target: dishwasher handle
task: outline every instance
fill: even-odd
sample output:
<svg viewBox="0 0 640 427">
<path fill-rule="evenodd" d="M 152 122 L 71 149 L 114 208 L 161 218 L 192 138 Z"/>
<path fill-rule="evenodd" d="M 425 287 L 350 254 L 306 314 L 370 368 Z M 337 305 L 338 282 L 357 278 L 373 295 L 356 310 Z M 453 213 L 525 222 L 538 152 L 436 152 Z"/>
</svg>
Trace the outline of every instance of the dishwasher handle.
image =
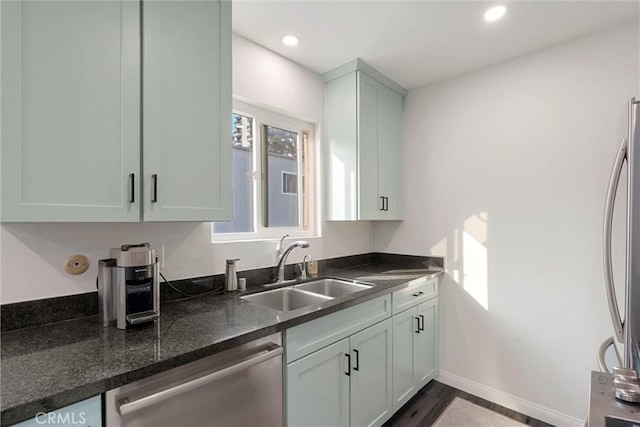
<svg viewBox="0 0 640 427">
<path fill-rule="evenodd" d="M 120 416 L 125 416 L 165 400 L 205 385 L 228 376 L 250 368 L 271 359 L 282 355 L 283 351 L 282 347 L 273 343 L 268 343 L 258 348 L 259 355 L 215 372 L 165 390 L 160 391 L 133 401 L 131 401 L 126 397 L 118 401 L 117 410 Z"/>
</svg>

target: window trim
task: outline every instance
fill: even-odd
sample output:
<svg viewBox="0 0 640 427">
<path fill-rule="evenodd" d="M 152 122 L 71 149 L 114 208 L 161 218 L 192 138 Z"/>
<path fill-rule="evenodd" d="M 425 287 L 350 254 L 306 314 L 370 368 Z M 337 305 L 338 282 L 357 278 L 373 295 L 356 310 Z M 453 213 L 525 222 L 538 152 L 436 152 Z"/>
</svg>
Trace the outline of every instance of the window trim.
<svg viewBox="0 0 640 427">
<path fill-rule="evenodd" d="M 320 200 L 319 177 L 320 171 L 318 155 L 318 146 L 315 140 L 315 124 L 298 118 L 289 113 L 265 108 L 233 97 L 233 113 L 239 114 L 253 118 L 253 172 L 253 231 L 234 233 L 214 233 L 214 222 L 211 223 L 211 243 L 259 241 L 278 238 L 285 234 L 290 234 L 292 238 L 301 237 L 319 237 L 318 215 Z M 302 164 L 302 155 L 297 156 L 298 167 L 296 172 L 298 189 L 301 190 L 298 199 L 299 206 L 298 213 L 299 227 L 264 227 L 263 222 L 263 186 L 266 181 L 262 175 L 262 153 L 264 145 L 262 131 L 264 124 L 299 134 L 298 151 L 302 153 L 302 148 L 305 139 L 303 133 L 308 139 L 308 148 L 305 154 L 305 163 L 308 171 L 301 172 Z M 302 192 L 302 176 L 306 174 L 307 195 L 308 209 L 302 209 L 305 202 Z M 308 229 L 304 230 L 305 214 L 308 219 Z"/>
</svg>

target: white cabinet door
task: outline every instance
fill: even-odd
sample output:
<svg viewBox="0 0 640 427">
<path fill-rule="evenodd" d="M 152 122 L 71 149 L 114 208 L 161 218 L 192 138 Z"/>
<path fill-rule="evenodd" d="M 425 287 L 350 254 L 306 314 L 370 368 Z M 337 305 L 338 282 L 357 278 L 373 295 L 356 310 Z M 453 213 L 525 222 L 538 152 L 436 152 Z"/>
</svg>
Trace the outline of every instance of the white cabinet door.
<svg viewBox="0 0 640 427">
<path fill-rule="evenodd" d="M 402 219 L 402 184 L 403 180 L 402 171 L 403 160 L 402 155 L 402 115 L 403 101 L 402 96 L 389 88 L 382 87 L 380 123 L 378 146 L 378 185 L 379 197 L 385 197 L 384 204 L 381 214 L 382 219 Z"/>
<path fill-rule="evenodd" d="M 419 305 L 417 314 L 421 322 L 421 330 L 417 337 L 417 389 L 420 389 L 436 376 L 438 368 L 438 299 L 435 298 Z"/>
<path fill-rule="evenodd" d="M 143 4 L 143 95 L 144 221 L 186 220 L 193 221 L 231 220 L 231 110 L 231 1 L 150 1 Z"/>
<path fill-rule="evenodd" d="M 358 95 L 357 100 L 358 122 L 358 144 L 357 148 L 358 158 L 358 186 L 359 218 L 364 220 L 381 218 L 382 203 L 378 189 L 379 185 L 379 176 L 378 172 L 379 156 L 378 150 L 379 136 L 380 110 L 383 86 L 378 82 L 362 72 L 357 72 L 358 78 Z"/>
<path fill-rule="evenodd" d="M 350 338 L 351 354 L 351 426 L 380 426 L 393 414 L 392 395 L 392 322 L 390 318 L 349 337 Z"/>
<path fill-rule="evenodd" d="M 1 12 L 2 124 L 1 142 L 2 221 L 138 221 L 140 213 L 139 203 L 140 161 L 140 56 L 139 1 L 57 1 L 0 1 Z"/>
<path fill-rule="evenodd" d="M 416 393 L 438 374 L 438 298 L 433 298 L 414 307 L 393 315 L 393 410 L 396 411 L 409 401 Z"/>
<path fill-rule="evenodd" d="M 419 333 L 419 324 L 420 318 L 417 317 L 417 308 L 414 307 L 393 316 L 393 411 L 395 412 L 408 402 L 417 391 L 416 385 L 417 353 L 417 336 Z"/>
<path fill-rule="evenodd" d="M 48 412 L 50 413 L 39 412 L 34 417 L 14 425 L 12 427 L 37 427 L 45 425 L 60 427 L 102 427 L 102 396 L 98 395 L 65 407 Z"/>
<path fill-rule="evenodd" d="M 286 405 L 287 425 L 291 427 L 298 426 L 348 426 L 350 401 L 347 355 L 349 354 L 349 338 L 337 342 L 300 359 L 286 366 L 286 392 L 287 400 Z"/>
</svg>

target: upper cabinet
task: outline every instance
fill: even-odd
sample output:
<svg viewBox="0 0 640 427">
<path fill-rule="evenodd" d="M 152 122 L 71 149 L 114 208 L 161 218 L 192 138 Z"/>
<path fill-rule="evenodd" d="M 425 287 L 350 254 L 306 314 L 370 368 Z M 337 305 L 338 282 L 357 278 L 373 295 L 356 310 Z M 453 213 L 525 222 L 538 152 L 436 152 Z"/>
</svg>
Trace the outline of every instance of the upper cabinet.
<svg viewBox="0 0 640 427">
<path fill-rule="evenodd" d="M 231 216 L 231 127 L 231 4 L 226 1 L 178 1 L 144 2 L 125 0 L 102 2 L 43 1 L 1 1 L 2 49 L 1 219 L 6 222 L 43 221 L 113 222 L 124 221 L 186 220 L 191 221 L 228 220 Z"/>
<path fill-rule="evenodd" d="M 326 215 L 328 220 L 402 220 L 402 119 L 403 99 L 408 91 L 359 59 L 358 59 L 325 74 L 325 140 L 326 144 L 325 161 Z"/>
<path fill-rule="evenodd" d="M 143 161 L 144 203 L 144 220 L 183 220 L 202 221 L 231 219 L 232 169 L 231 120 L 232 116 L 231 1 L 151 1 L 143 3 Z"/>
</svg>

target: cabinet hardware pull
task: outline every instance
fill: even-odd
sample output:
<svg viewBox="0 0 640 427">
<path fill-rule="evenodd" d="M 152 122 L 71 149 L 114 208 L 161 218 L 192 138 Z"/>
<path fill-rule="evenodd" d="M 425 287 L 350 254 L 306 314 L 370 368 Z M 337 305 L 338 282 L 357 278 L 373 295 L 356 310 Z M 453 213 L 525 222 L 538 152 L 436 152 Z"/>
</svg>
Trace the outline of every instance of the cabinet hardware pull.
<svg viewBox="0 0 640 427">
<path fill-rule="evenodd" d="M 344 373 L 348 376 L 352 375 L 351 374 L 351 357 L 348 353 L 344 355 L 347 357 L 347 372 Z"/>
<path fill-rule="evenodd" d="M 416 316 L 415 318 L 417 321 L 417 331 L 416 329 L 415 333 L 420 333 L 420 318 Z"/>
<path fill-rule="evenodd" d="M 424 331 L 424 315 L 419 315 L 419 317 L 421 321 L 419 321 L 419 331 Z"/>
<path fill-rule="evenodd" d="M 130 172 L 129 176 L 130 184 L 130 188 L 129 203 L 131 203 L 131 204 L 135 202 L 135 174 Z"/>
<path fill-rule="evenodd" d="M 355 357 L 356 355 L 355 365 L 353 369 L 355 371 L 359 371 L 359 351 L 356 349 L 354 349 Z"/>
<path fill-rule="evenodd" d="M 385 209 L 383 210 L 387 211 L 389 210 L 389 206 L 388 199 L 389 201 L 388 197 L 385 196 L 384 198 L 385 200 Z"/>
<path fill-rule="evenodd" d="M 151 203 L 157 203 L 157 180 L 158 182 L 157 176 L 158 178 L 157 174 L 153 174 L 151 175 L 152 181 L 152 196 Z"/>
<path fill-rule="evenodd" d="M 384 196 L 380 196 L 380 198 L 382 202 L 382 208 L 381 206 L 380 211 L 384 211 L 385 209 L 385 198 Z"/>
<path fill-rule="evenodd" d="M 422 291 L 420 291 L 414 294 L 412 294 L 412 296 L 417 297 L 424 294 L 424 292 Z"/>
</svg>

